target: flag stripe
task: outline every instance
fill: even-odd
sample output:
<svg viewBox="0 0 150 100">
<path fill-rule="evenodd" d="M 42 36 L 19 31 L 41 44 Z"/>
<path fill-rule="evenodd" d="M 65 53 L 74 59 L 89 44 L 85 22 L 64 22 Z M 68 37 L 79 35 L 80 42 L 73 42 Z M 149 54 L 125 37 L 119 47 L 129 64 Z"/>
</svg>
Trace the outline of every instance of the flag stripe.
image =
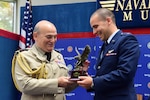
<svg viewBox="0 0 150 100">
<path fill-rule="evenodd" d="M 20 36 L 20 42 L 21 42 L 25 44 L 26 40 L 25 37 Z"/>
<path fill-rule="evenodd" d="M 71 33 L 58 33 L 58 39 L 63 39 L 67 38 L 65 39 L 72 38 L 93 38 L 96 36 L 92 34 L 94 33 L 90 32 L 73 32 Z M 141 34 L 150 34 L 150 28 L 133 28 L 131 29 L 122 29 L 123 32 L 131 32 L 131 33 L 136 35 Z"/>
<path fill-rule="evenodd" d="M 24 16 L 22 24 L 20 37 L 19 44 L 19 48 L 22 49 L 23 49 L 27 47 L 31 47 L 32 43 L 32 34 L 33 30 L 32 23 L 32 10 L 31 6 L 32 8 L 31 4 L 31 0 L 26 0 L 26 3 L 24 12 Z"/>
</svg>

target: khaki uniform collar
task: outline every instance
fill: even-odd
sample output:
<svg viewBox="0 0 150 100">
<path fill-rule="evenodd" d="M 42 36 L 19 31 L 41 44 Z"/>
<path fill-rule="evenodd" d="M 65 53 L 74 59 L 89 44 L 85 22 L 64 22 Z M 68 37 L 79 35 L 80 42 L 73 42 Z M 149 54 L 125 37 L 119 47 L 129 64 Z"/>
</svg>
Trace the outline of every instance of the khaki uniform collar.
<svg viewBox="0 0 150 100">
<path fill-rule="evenodd" d="M 38 47 L 37 47 L 35 43 L 31 48 L 32 49 L 32 53 L 39 59 L 43 61 L 45 61 L 47 56 L 46 56 L 44 51 Z M 52 50 L 51 55 L 51 60 L 56 59 L 54 58 L 59 58 L 58 54 L 59 55 L 59 53 L 58 53 L 54 50 Z"/>
</svg>

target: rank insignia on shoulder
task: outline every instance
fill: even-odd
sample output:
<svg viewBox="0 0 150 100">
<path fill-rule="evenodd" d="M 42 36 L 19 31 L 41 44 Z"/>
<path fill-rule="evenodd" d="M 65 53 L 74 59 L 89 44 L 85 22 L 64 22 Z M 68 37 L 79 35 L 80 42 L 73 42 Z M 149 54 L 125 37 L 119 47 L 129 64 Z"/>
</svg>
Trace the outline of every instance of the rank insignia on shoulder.
<svg viewBox="0 0 150 100">
<path fill-rule="evenodd" d="M 17 54 L 20 52 L 26 51 L 30 50 L 26 48 L 24 49 L 20 49 L 16 51 L 16 55 Z"/>
</svg>

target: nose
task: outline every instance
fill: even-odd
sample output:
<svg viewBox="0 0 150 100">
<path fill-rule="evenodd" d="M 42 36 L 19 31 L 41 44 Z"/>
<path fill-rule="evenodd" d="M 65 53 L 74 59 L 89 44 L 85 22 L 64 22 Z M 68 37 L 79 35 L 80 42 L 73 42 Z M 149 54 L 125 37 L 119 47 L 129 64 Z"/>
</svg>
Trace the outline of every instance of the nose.
<svg viewBox="0 0 150 100">
<path fill-rule="evenodd" d="M 97 32 L 94 28 L 93 30 L 93 34 L 96 35 L 97 33 Z"/>
</svg>

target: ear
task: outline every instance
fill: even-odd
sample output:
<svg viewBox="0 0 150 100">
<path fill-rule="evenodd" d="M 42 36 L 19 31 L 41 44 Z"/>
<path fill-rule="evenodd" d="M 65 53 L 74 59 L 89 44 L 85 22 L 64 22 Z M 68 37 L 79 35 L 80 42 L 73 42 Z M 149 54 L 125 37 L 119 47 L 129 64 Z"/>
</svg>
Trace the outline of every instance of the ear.
<svg viewBox="0 0 150 100">
<path fill-rule="evenodd" d="M 33 39 L 36 40 L 38 33 L 37 32 L 33 32 Z"/>
<path fill-rule="evenodd" d="M 112 21 L 111 17 L 107 17 L 106 19 L 109 25 L 110 23 L 111 25 Z"/>
</svg>

